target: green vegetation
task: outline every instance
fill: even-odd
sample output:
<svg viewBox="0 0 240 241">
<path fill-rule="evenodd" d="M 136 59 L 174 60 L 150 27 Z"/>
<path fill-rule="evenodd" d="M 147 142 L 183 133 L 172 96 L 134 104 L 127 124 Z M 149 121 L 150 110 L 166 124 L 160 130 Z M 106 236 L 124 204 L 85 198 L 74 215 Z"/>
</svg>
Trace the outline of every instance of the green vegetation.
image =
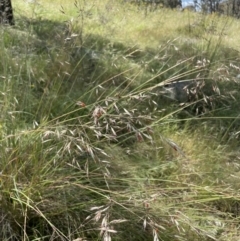
<svg viewBox="0 0 240 241">
<path fill-rule="evenodd" d="M 87 240 L 182 241 L 239 240 L 239 207 L 240 203 L 239 184 L 240 175 L 239 152 L 239 120 L 240 86 L 239 21 L 228 17 L 159 8 L 152 12 L 145 6 L 135 6 L 119 0 L 84 1 L 44 0 L 35 3 L 13 1 L 16 27 L 1 26 L 0 31 L 0 109 L 0 156 L 0 208 L 1 219 L 0 240 L 63 240 L 80 241 Z M 188 80 L 195 83 L 187 92 L 188 101 L 181 103 L 170 98 L 172 92 L 168 89 L 171 83 L 179 80 Z"/>
</svg>

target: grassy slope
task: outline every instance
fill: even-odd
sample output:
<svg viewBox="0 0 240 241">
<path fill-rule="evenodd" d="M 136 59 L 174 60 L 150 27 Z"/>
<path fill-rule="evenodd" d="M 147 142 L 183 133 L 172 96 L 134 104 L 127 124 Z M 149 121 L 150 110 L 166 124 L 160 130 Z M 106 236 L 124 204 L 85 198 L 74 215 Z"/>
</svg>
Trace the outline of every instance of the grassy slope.
<svg viewBox="0 0 240 241">
<path fill-rule="evenodd" d="M 1 27 L 0 50 L 0 78 L 4 80 L 1 85 L 1 180 L 1 240 L 111 240 L 144 240 L 238 240 L 239 202 L 238 124 L 239 86 L 237 76 L 240 70 L 238 64 L 239 56 L 238 21 L 218 16 L 204 16 L 194 13 L 173 11 L 162 9 L 153 12 L 117 1 L 81 1 L 75 6 L 69 1 L 52 1 L 43 0 L 36 4 L 27 4 L 23 1 L 14 1 L 16 25 L 13 29 Z M 155 95 L 160 83 L 187 78 L 205 79 L 207 96 L 202 95 L 187 107 Z M 218 87 L 220 94 L 208 90 Z M 197 116 L 197 110 L 201 110 L 201 117 Z"/>
</svg>

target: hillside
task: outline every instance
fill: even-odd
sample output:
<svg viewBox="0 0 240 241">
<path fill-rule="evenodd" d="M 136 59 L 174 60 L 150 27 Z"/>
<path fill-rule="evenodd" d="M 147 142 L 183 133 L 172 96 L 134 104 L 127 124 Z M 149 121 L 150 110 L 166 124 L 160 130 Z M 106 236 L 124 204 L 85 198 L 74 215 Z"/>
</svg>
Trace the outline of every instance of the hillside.
<svg viewBox="0 0 240 241">
<path fill-rule="evenodd" d="M 0 240 L 26 240 L 108 241 L 112 240 L 155 241 L 235 241 L 239 241 L 239 209 L 240 201 L 239 186 L 240 172 L 239 149 L 240 57 L 239 21 L 229 17 L 158 8 L 153 10 L 150 6 L 130 4 L 120 0 L 84 1 L 45 0 L 30 2 L 15 0 L 13 4 L 16 26 L 1 26 L 0 49 L 0 86 L 1 182 L 0 204 L 1 221 Z"/>
</svg>

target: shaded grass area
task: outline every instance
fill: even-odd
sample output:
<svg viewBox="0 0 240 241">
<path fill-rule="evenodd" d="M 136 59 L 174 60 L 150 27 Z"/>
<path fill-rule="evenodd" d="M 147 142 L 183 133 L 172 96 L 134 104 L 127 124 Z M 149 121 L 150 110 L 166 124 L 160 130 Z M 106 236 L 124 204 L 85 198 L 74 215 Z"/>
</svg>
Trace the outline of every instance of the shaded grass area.
<svg viewBox="0 0 240 241">
<path fill-rule="evenodd" d="M 1 240 L 111 240 L 170 240 L 238 240 L 239 207 L 238 182 L 239 178 L 238 147 L 239 141 L 238 92 L 239 86 L 238 45 L 230 46 L 226 44 L 232 19 L 159 9 L 151 13 L 119 1 L 80 1 L 73 4 L 58 1 L 57 5 L 44 0 L 37 4 L 16 3 L 16 28 L 1 27 L 0 44 L 0 85 L 1 185 Z M 162 92 L 163 87 L 171 82 L 185 79 L 194 80 L 201 83 L 199 89 L 192 89 L 192 100 L 186 103 L 178 103 Z"/>
</svg>

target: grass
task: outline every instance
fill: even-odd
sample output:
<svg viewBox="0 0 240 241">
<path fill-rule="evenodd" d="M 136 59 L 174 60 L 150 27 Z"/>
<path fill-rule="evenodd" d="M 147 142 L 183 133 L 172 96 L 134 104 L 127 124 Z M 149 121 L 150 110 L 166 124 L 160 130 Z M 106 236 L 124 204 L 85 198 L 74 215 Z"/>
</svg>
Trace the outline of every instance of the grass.
<svg viewBox="0 0 240 241">
<path fill-rule="evenodd" d="M 0 189 L 1 221 L 0 240 L 69 240 L 73 241 L 94 240 L 165 240 L 220 240 L 239 241 L 239 142 L 239 65 L 239 40 L 237 35 L 239 24 L 237 20 L 221 16 L 162 9 L 151 11 L 143 6 L 138 7 L 119 1 L 80 1 L 72 2 L 43 0 L 36 3 L 14 2 L 16 26 L 12 27 L 2 26 L 0 37 L 0 96 L 0 134 L 1 164 Z M 199 86 L 191 89 L 189 103 L 179 103 L 163 95 L 163 86 L 177 80 L 197 80 Z"/>
</svg>

